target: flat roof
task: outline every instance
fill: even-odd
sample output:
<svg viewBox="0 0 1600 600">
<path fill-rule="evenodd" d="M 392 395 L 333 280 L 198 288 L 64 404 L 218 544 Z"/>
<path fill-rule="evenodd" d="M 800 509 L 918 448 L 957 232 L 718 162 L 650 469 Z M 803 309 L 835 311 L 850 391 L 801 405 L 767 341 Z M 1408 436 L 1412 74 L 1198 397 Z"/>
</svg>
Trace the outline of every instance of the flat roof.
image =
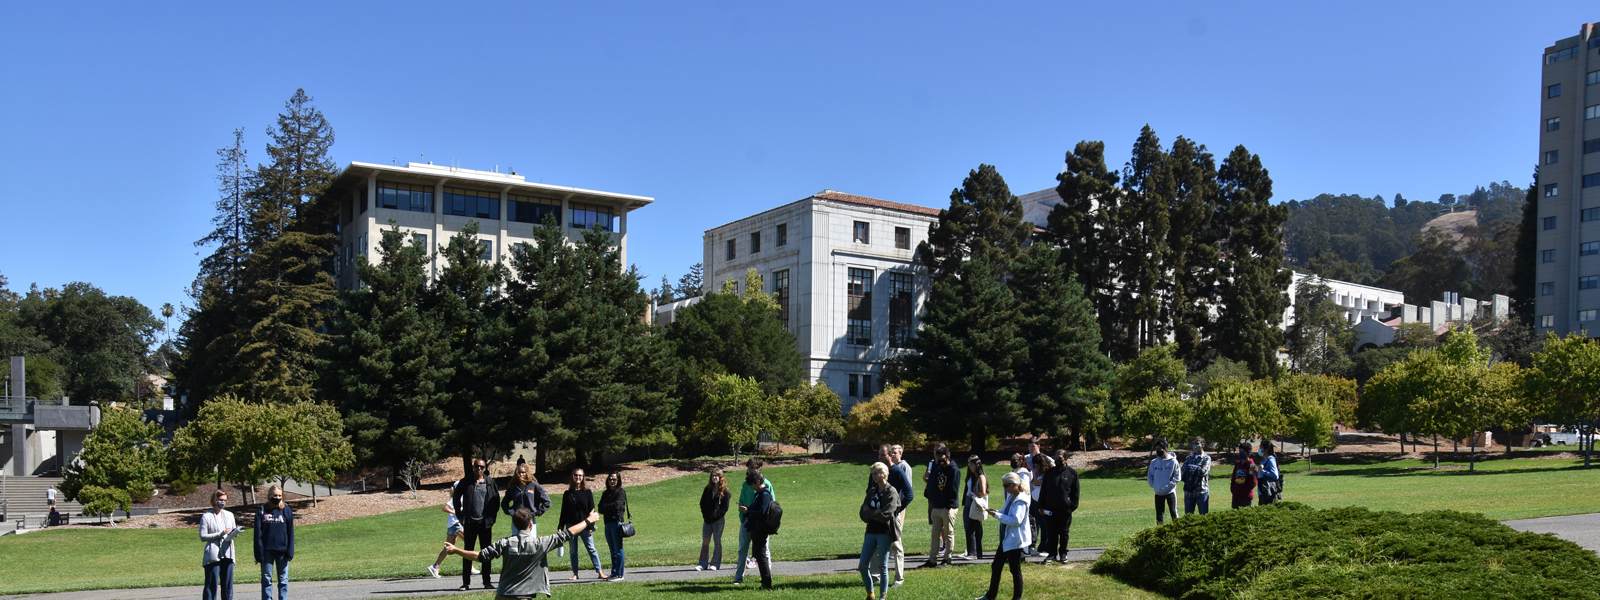
<svg viewBox="0 0 1600 600">
<path fill-rule="evenodd" d="M 654 202 L 653 197 L 526 181 L 523 175 L 423 163 L 409 163 L 405 166 L 353 161 L 335 179 L 336 186 L 344 181 L 362 176 L 368 173 L 387 174 L 422 177 L 477 183 L 531 192 L 609 200 L 620 203 L 631 209 L 639 208 Z"/>
<path fill-rule="evenodd" d="M 723 228 L 804 202 L 818 200 L 903 212 L 936 218 L 941 214 L 941 210 L 925 206 L 905 203 L 826 189 L 792 202 L 786 203 L 706 229 L 705 234 Z"/>
</svg>

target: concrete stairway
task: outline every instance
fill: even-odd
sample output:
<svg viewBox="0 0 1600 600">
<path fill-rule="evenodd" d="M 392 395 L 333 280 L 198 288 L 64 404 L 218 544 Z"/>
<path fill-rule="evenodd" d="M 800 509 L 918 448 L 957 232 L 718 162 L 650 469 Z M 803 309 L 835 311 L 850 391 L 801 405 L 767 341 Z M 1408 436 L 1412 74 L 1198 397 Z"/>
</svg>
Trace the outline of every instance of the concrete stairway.
<svg viewBox="0 0 1600 600">
<path fill-rule="evenodd" d="M 46 490 L 53 486 L 59 490 L 63 478 L 55 477 L 32 477 L 0 476 L 0 499 L 5 501 L 5 519 L 11 522 L 26 517 L 28 528 L 42 527 L 49 510 L 46 498 Z M 76 516 L 82 514 L 82 507 L 78 503 L 66 501 L 64 494 L 57 493 L 57 508 L 63 515 Z"/>
</svg>

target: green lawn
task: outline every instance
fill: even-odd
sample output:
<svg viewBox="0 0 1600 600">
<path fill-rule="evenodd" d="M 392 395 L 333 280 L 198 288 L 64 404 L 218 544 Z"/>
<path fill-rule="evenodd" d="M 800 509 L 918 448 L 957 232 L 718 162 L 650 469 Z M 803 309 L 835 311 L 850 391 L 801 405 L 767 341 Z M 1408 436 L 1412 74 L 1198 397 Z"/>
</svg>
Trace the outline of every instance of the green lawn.
<svg viewBox="0 0 1600 600">
<path fill-rule="evenodd" d="M 1116 600 L 1155 600 L 1163 596 L 1128 586 L 1110 578 L 1090 574 L 1086 566 L 1063 567 L 1031 565 L 1024 568 L 1025 597 L 1033 599 Z M 747 579 L 745 586 L 734 586 L 730 582 L 719 579 L 715 581 L 563 585 L 553 588 L 553 596 L 566 600 L 610 600 L 690 598 L 713 600 L 751 597 L 754 579 Z M 986 592 L 991 569 L 985 565 L 948 568 L 910 573 L 904 586 L 890 589 L 888 598 L 892 600 L 947 600 L 951 598 L 974 598 Z M 857 574 L 775 578 L 773 592 L 760 594 L 760 598 L 776 600 L 865 597 L 865 586 Z M 1008 572 L 1002 575 L 999 598 L 1011 598 L 1010 576 Z M 466 600 L 492 600 L 493 593 L 481 593 L 450 597 Z"/>
<path fill-rule="evenodd" d="M 1474 475 L 1448 463 L 1445 470 L 1433 471 L 1424 462 L 1379 460 L 1370 464 L 1317 465 L 1318 473 L 1306 475 L 1304 462 L 1286 465 L 1286 498 L 1319 507 L 1358 505 L 1383 510 L 1415 511 L 1445 509 L 1479 512 L 1498 520 L 1600 511 L 1600 469 L 1581 470 L 1577 460 L 1521 458 L 1483 462 Z M 200 584 L 200 547 L 195 530 L 107 528 L 46 531 L 0 538 L 0 594 L 83 589 Z M 443 515 L 432 507 L 300 528 L 293 576 L 302 580 L 421 575 L 442 543 Z M 849 557 L 858 554 L 863 527 L 855 516 L 867 475 L 864 465 L 836 464 L 774 467 L 767 469 L 785 513 L 784 529 L 773 541 L 774 557 L 783 560 Z M 703 477 L 684 477 L 630 490 L 639 536 L 628 541 L 629 565 L 691 564 L 697 557 L 700 525 L 697 503 Z M 1101 470 L 1086 472 L 1082 487 L 1082 506 L 1074 518 L 1073 547 L 1104 546 L 1153 523 L 1153 502 L 1139 469 Z M 926 553 L 929 530 L 924 515 L 925 500 L 918 498 L 907 523 L 908 552 Z M 1227 509 L 1225 467 L 1218 465 L 1213 508 Z M 71 557 L 73 570 L 35 568 L 39 557 Z M 730 525 L 725 534 L 725 563 L 732 563 L 738 530 Z M 459 561 L 446 561 L 445 573 L 459 572 Z M 609 559 L 602 538 L 595 540 L 604 561 Z M 996 542 L 991 521 L 985 545 Z M 540 524 L 543 533 L 555 524 L 551 518 Z M 508 534 L 509 524 L 502 521 L 497 534 Z M 1002 470 L 995 466 L 990 472 L 997 482 Z M 247 545 L 240 558 L 249 561 Z"/>
</svg>

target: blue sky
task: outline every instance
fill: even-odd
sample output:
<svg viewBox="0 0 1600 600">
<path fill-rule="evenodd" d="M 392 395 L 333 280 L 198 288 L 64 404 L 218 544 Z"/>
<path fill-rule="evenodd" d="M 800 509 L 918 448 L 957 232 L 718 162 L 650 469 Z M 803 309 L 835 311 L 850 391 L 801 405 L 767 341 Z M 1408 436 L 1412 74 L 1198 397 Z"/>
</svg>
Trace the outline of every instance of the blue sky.
<svg viewBox="0 0 1600 600">
<path fill-rule="evenodd" d="M 1142 124 L 1151 123 L 1166 142 L 1179 133 L 1207 144 L 1219 157 L 1239 143 L 1264 157 L 1279 201 L 1329 192 L 1430 199 L 1503 179 L 1526 186 L 1537 154 L 1540 53 L 1547 44 L 1600 17 L 1593 2 L 712 2 L 411 2 L 101 3 L 32 1 L 0 5 L 0 270 L 17 290 L 83 280 L 156 306 L 182 303 L 200 255 L 191 242 L 207 232 L 214 194 L 214 151 L 244 126 L 253 160 L 262 160 L 263 132 L 294 88 L 305 87 L 336 128 L 338 162 L 427 160 L 473 168 L 511 167 L 538 181 L 653 196 L 657 202 L 630 217 L 630 258 L 646 273 L 646 288 L 700 260 L 703 229 L 827 188 L 937 206 L 978 163 L 996 164 L 1017 194 L 1053 185 L 1065 151 L 1082 139 L 1104 139 L 1120 164 Z"/>
</svg>

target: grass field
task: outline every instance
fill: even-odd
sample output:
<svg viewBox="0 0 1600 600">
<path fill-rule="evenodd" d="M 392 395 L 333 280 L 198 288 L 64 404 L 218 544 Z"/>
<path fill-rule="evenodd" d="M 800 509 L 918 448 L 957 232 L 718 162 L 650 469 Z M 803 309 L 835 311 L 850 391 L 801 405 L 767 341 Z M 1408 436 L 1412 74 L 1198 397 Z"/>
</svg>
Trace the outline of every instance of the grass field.
<svg viewBox="0 0 1600 600">
<path fill-rule="evenodd" d="M 1030 565 L 1024 568 L 1024 596 L 1031 599 L 1132 600 L 1160 599 L 1160 595 L 1128 586 L 1110 578 L 1090 574 L 1086 566 L 1061 567 Z M 753 579 L 748 579 L 742 587 L 719 581 L 566 585 L 553 588 L 553 594 L 563 600 L 613 600 L 690 598 L 713 600 L 751 597 Z M 941 600 L 974 598 L 986 592 L 990 573 L 989 566 L 955 567 L 929 571 L 918 571 L 908 576 L 906 584 L 890 591 L 887 597 L 893 600 Z M 864 597 L 865 586 L 858 575 L 827 575 L 775 579 L 773 591 L 760 593 L 759 598 L 777 600 Z M 1002 575 L 999 598 L 1011 598 L 1009 572 Z M 450 597 L 468 600 L 493 600 L 493 593 L 482 593 Z"/>
<path fill-rule="evenodd" d="M 1499 520 L 1600 511 L 1600 469 L 1580 470 L 1578 460 L 1519 458 L 1483 461 L 1475 474 L 1448 463 L 1438 472 L 1422 461 L 1369 459 L 1366 463 L 1317 465 L 1315 474 L 1307 474 L 1305 462 L 1287 464 L 1285 498 L 1318 507 L 1357 505 L 1380 510 L 1415 511 L 1449 509 L 1481 513 Z M 195 530 L 107 528 L 46 531 L 0 538 L 0 594 L 167 585 L 200 585 L 200 546 Z M 421 576 L 442 543 L 443 515 L 434 507 L 298 528 L 297 553 L 292 572 L 296 580 Z M 855 516 L 867 473 L 864 465 L 832 464 L 771 467 L 767 472 L 785 509 L 784 529 L 772 542 L 775 560 L 853 557 L 859 550 L 863 527 Z M 628 562 L 634 566 L 691 564 L 697 556 L 700 524 L 697 503 L 703 477 L 685 477 L 630 489 L 639 536 L 627 541 Z M 1131 533 L 1154 524 L 1152 500 L 1140 469 L 1086 471 L 1080 511 L 1074 516 L 1073 547 L 1106 546 Z M 922 498 L 917 499 L 906 527 L 907 548 L 913 555 L 927 552 L 929 532 Z M 40 568 L 42 557 L 71 557 L 72 570 Z M 1226 479 L 1215 480 L 1213 508 L 1227 509 Z M 725 534 L 725 563 L 732 563 L 738 531 L 730 525 Z M 446 561 L 445 573 L 459 573 L 459 561 Z M 541 521 L 541 532 L 552 531 L 554 518 Z M 609 556 L 599 535 L 595 539 L 603 560 Z M 995 543 L 992 521 L 984 545 Z M 501 522 L 497 536 L 508 533 L 509 523 Z M 990 468 L 996 481 L 1002 469 Z M 248 546 L 239 557 L 248 562 Z"/>
</svg>

